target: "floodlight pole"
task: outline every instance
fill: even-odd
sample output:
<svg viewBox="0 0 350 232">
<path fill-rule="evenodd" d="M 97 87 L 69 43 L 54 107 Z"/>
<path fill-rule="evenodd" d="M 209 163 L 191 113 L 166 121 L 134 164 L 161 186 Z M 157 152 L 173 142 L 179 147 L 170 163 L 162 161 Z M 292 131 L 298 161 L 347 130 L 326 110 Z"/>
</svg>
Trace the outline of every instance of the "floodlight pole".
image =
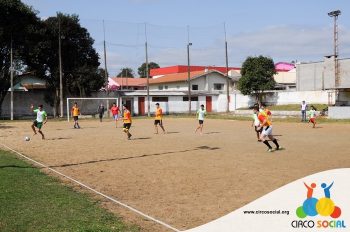
<svg viewBox="0 0 350 232">
<path fill-rule="evenodd" d="M 62 65 L 62 59 L 61 42 L 61 25 L 60 16 L 58 16 L 59 36 L 59 67 L 59 71 L 60 89 L 60 116 L 62 119 L 63 115 L 63 82 Z"/>
<path fill-rule="evenodd" d="M 339 95 L 338 89 L 340 84 L 339 68 L 338 55 L 338 31 L 337 20 L 339 15 L 341 15 L 341 11 L 340 10 L 336 10 L 328 13 L 328 16 L 333 17 L 334 21 L 334 29 L 333 33 L 334 47 L 334 66 L 335 82 L 335 86 L 336 92 L 335 101 L 336 103 L 339 97 L 338 95 Z"/>
<path fill-rule="evenodd" d="M 103 41 L 104 45 L 104 58 L 105 74 L 105 83 L 106 93 L 108 96 L 108 78 L 107 65 L 106 50 L 105 32 L 105 28 L 104 19 L 103 21 L 103 27 L 104 43 Z"/>
</svg>

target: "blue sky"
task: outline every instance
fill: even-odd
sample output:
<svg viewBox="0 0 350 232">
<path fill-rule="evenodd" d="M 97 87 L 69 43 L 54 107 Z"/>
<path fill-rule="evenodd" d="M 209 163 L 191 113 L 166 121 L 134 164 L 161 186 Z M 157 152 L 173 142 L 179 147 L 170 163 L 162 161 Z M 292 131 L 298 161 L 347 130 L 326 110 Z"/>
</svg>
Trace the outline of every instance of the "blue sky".
<svg viewBox="0 0 350 232">
<path fill-rule="evenodd" d="M 77 0 L 22 0 L 27 4 L 39 11 L 39 16 L 44 18 L 55 15 L 59 12 L 79 15 L 82 25 L 88 29 L 95 41 L 95 47 L 99 54 L 103 63 L 103 33 L 102 20 L 105 20 L 107 51 L 107 62 L 110 75 L 116 75 L 122 67 L 132 67 L 137 74 L 137 69 L 145 60 L 145 53 L 144 44 L 147 36 L 149 55 L 149 60 L 158 63 L 160 67 L 187 63 L 186 45 L 188 40 L 193 43 L 190 54 L 192 65 L 208 65 L 225 66 L 224 33 L 224 22 L 226 29 L 226 37 L 228 44 L 229 66 L 240 66 L 247 56 L 262 55 L 272 57 L 275 62 L 296 60 L 302 62 L 322 60 L 324 55 L 333 54 L 333 20 L 326 14 L 330 11 L 339 9 L 343 12 L 339 18 L 339 49 L 340 57 L 350 58 L 350 2 L 346 0 L 321 1 L 317 0 L 296 0 L 292 1 L 280 0 L 271 0 L 267 1 L 259 0 L 221 0 L 217 1 L 207 0 L 104 0 L 97 1 Z"/>
</svg>

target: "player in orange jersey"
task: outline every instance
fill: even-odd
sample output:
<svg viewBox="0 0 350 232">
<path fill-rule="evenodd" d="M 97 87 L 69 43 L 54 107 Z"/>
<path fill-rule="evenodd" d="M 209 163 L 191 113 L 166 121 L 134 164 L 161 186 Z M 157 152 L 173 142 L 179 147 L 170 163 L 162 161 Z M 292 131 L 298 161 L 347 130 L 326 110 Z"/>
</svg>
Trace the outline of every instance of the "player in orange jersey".
<svg viewBox="0 0 350 232">
<path fill-rule="evenodd" d="M 276 139 L 273 137 L 272 132 L 272 125 L 268 117 L 265 113 L 260 112 L 258 115 L 258 118 L 260 123 L 260 127 L 263 128 L 263 129 L 260 136 L 261 141 L 268 147 L 268 152 L 272 152 L 273 150 L 267 139 L 268 137 L 276 146 L 275 150 L 280 150 L 281 148 L 278 143 Z M 259 111 L 259 109 L 258 107 L 254 107 L 254 113 L 258 113 Z"/>
<path fill-rule="evenodd" d="M 160 108 L 159 103 L 156 103 L 155 122 L 154 120 L 155 132 L 155 134 L 158 134 L 158 124 L 163 131 L 164 134 L 165 132 L 165 131 L 162 120 L 163 116 L 162 108 Z"/>
<path fill-rule="evenodd" d="M 125 134 L 126 132 L 128 140 L 130 140 L 131 136 L 132 136 L 129 131 L 132 123 L 131 114 L 131 112 L 127 109 L 126 105 L 123 105 L 123 130 Z"/>
<path fill-rule="evenodd" d="M 71 110 L 71 116 L 73 117 L 74 121 L 74 128 L 76 129 L 80 129 L 80 127 L 78 121 L 78 117 L 80 114 L 80 108 L 78 106 L 77 102 L 75 102 Z"/>
</svg>

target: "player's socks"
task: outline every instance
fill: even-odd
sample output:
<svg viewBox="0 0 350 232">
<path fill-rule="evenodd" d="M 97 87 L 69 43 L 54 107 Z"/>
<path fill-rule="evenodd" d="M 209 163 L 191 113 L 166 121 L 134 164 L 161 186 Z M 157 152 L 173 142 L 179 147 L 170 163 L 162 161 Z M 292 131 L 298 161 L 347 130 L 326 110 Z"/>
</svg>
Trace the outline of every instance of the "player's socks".
<svg viewBox="0 0 350 232">
<path fill-rule="evenodd" d="M 275 138 L 272 142 L 276 145 L 276 149 L 278 150 L 279 149 L 279 145 L 276 139 Z"/>
<path fill-rule="evenodd" d="M 263 143 L 270 149 L 272 149 L 272 148 L 266 139 Z"/>
</svg>

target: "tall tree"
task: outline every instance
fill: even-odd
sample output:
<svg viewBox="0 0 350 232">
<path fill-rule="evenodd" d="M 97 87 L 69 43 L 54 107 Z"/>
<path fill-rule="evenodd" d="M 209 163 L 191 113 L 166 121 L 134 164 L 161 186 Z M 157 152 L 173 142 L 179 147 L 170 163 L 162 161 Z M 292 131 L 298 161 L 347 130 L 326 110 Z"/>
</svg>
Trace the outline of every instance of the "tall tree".
<svg viewBox="0 0 350 232">
<path fill-rule="evenodd" d="M 93 46 L 94 41 L 90 36 L 87 30 L 81 26 L 77 15 L 67 15 L 60 13 L 55 17 L 51 17 L 43 21 L 43 28 L 41 31 L 42 40 L 35 46 L 36 56 L 37 56 L 36 63 L 31 65 L 35 69 L 42 70 L 46 77 L 48 85 L 47 92 L 45 99 L 48 103 L 56 109 L 54 113 L 58 112 L 59 100 L 59 88 L 60 84 L 59 73 L 59 59 L 58 55 L 59 41 L 59 24 L 61 29 L 61 44 L 63 75 L 64 94 L 69 92 L 75 95 L 84 96 L 88 96 L 93 91 L 100 89 L 105 83 L 105 79 L 98 70 L 99 62 L 99 57 Z"/>
<path fill-rule="evenodd" d="M 11 65 L 10 60 L 10 56 L 11 44 L 12 44 L 14 63 L 21 64 L 28 62 L 31 58 L 27 51 L 27 49 L 33 42 L 36 38 L 36 32 L 39 25 L 39 19 L 37 16 L 35 11 L 30 7 L 24 4 L 19 0 L 0 0 L 0 116 L 3 101 L 10 87 L 10 69 Z"/>
<path fill-rule="evenodd" d="M 118 77 L 127 77 L 134 78 L 134 72 L 131 68 L 125 67 L 127 68 L 122 68 L 120 72 L 117 76 Z"/>
<path fill-rule="evenodd" d="M 147 77 L 146 68 L 146 63 L 143 63 L 138 69 L 138 73 L 141 78 L 143 78 Z M 160 67 L 157 63 L 151 62 L 148 65 L 148 71 L 149 73 L 151 69 L 160 68 Z"/>
<path fill-rule="evenodd" d="M 260 55 L 259 57 L 248 57 L 244 62 L 242 66 L 241 73 L 242 77 L 239 80 L 238 84 L 238 88 L 243 95 L 254 95 L 259 103 L 261 101 L 261 97 L 264 91 L 273 89 L 276 83 L 273 77 L 274 74 L 276 74 L 274 63 L 272 58 L 266 57 Z"/>
</svg>

